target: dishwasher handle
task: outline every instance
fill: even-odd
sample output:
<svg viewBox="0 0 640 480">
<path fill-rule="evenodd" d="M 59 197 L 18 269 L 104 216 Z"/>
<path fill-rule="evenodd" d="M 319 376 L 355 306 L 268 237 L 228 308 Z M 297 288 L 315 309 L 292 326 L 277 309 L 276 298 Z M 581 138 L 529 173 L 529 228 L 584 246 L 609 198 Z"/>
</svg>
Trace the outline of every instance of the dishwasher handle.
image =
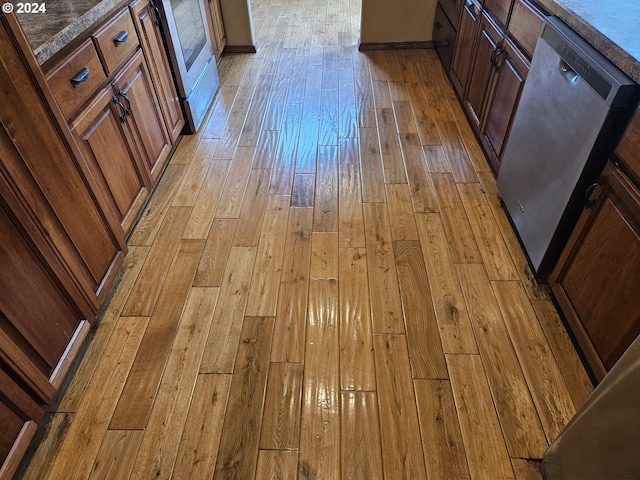
<svg viewBox="0 0 640 480">
<path fill-rule="evenodd" d="M 561 59 L 558 68 L 562 75 L 570 84 L 575 85 L 579 82 L 580 76 L 565 60 Z"/>
</svg>

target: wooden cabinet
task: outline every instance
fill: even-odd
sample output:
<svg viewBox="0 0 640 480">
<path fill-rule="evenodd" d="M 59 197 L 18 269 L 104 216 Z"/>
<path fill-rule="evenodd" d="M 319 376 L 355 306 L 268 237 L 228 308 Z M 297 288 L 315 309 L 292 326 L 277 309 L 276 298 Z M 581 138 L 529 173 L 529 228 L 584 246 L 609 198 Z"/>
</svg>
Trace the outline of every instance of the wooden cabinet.
<svg viewBox="0 0 640 480">
<path fill-rule="evenodd" d="M 439 2 L 436 7 L 435 20 L 434 24 L 433 37 L 434 46 L 446 71 L 449 71 L 453 57 L 456 35 L 456 30 L 442 8 Z"/>
<path fill-rule="evenodd" d="M 206 0 L 208 4 L 208 16 L 209 28 L 210 28 L 213 51 L 217 62 L 219 62 L 227 42 L 221 7 L 220 0 Z"/>
<path fill-rule="evenodd" d="M 458 29 L 453 41 L 448 39 L 452 33 L 441 19 L 445 17 L 443 9 L 436 9 L 436 23 L 434 27 L 434 42 L 444 67 L 472 125 L 496 174 L 499 170 L 503 154 L 530 64 L 530 59 L 542 26 L 545 12 L 530 0 L 477 0 L 466 0 L 462 10 Z M 446 34 L 447 44 L 456 44 L 452 61 L 447 55 L 447 51 L 440 46 Z"/>
<path fill-rule="evenodd" d="M 583 212 L 550 278 L 551 287 L 564 315 L 596 377 L 600 380 L 620 357 L 640 332 L 640 310 L 638 306 L 638 293 L 640 289 L 640 191 L 614 163 L 608 163 L 597 185 L 588 192 L 588 205 Z"/>
<path fill-rule="evenodd" d="M 469 76 L 468 86 L 464 97 L 463 104 L 474 129 L 479 132 L 483 118 L 484 107 L 497 66 L 496 58 L 503 51 L 500 45 L 503 39 L 504 34 L 488 15 L 484 11 L 479 21 L 480 25 L 475 46 L 472 65 Z"/>
<path fill-rule="evenodd" d="M 128 131 L 129 135 L 134 141 L 146 169 L 152 181 L 156 180 L 171 150 L 171 144 L 158 103 L 155 91 L 148 72 L 142 53 L 139 51 L 116 78 L 113 83 L 114 92 L 125 107 L 125 119 L 123 123 Z"/>
<path fill-rule="evenodd" d="M 479 134 L 481 142 L 495 173 L 499 171 L 504 151 L 515 113 L 530 65 L 529 61 L 513 43 L 510 38 L 506 38 L 495 56 L 496 66 L 492 90 L 487 99 L 484 121 Z"/>
<path fill-rule="evenodd" d="M 161 30 L 158 22 L 157 11 L 149 0 L 137 0 L 130 6 L 147 65 L 160 106 L 171 143 L 175 143 L 184 125 L 184 120 L 177 91 L 164 47 Z"/>
<path fill-rule="evenodd" d="M 131 228 L 138 212 L 148 193 L 149 177 L 136 159 L 135 147 L 128 140 L 123 130 L 126 117 L 123 103 L 111 86 L 102 90 L 93 101 L 76 119 L 71 126 L 82 152 L 87 168 L 96 180 L 111 211 L 121 225 L 123 234 Z"/>
<path fill-rule="evenodd" d="M 478 29 L 480 23 L 479 20 L 482 8 L 481 4 L 479 4 L 472 0 L 468 0 L 463 7 L 457 35 L 456 44 L 450 71 L 450 78 L 455 90 L 460 98 L 464 98 L 473 59 L 473 52 Z"/>
</svg>

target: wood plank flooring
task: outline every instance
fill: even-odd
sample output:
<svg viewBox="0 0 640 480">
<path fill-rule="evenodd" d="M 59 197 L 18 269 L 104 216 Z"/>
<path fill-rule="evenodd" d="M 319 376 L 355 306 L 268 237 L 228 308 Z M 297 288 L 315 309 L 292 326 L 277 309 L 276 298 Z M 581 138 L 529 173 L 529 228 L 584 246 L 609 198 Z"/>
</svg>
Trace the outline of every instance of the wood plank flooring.
<svg viewBox="0 0 640 480">
<path fill-rule="evenodd" d="M 361 0 L 252 0 L 258 52 L 252 55 L 225 55 L 219 67 L 221 87 L 198 134 L 183 139 L 129 240 L 130 250 L 121 279 L 88 350 L 60 402 L 47 414 L 51 421 L 30 464 L 21 470 L 24 479 L 329 479 L 540 479 L 537 461 L 591 391 L 591 385 L 545 288 L 535 281 L 499 201 L 495 181 L 433 50 L 358 52 Z"/>
</svg>

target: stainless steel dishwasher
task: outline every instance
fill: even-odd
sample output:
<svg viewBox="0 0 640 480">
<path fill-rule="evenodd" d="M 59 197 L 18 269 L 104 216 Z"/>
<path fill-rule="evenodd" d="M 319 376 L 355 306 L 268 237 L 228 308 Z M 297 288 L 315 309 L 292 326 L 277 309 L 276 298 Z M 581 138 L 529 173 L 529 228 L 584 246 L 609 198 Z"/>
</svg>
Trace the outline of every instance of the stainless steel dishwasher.
<svg viewBox="0 0 640 480">
<path fill-rule="evenodd" d="M 628 114 L 636 96 L 636 84 L 557 18 L 548 16 L 538 40 L 497 179 L 500 194 L 534 269 L 543 277 L 554 264 L 582 208 L 585 191 L 596 180 L 612 147 L 614 133 Z"/>
</svg>

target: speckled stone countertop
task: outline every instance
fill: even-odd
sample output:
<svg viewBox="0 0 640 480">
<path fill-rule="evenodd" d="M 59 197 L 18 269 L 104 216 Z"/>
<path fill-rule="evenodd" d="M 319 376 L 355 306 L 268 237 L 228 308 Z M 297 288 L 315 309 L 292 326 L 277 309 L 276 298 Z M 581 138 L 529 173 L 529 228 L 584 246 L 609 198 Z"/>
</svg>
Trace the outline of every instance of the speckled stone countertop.
<svg viewBox="0 0 640 480">
<path fill-rule="evenodd" d="M 636 0 L 536 0 L 552 14 L 558 17 L 573 29 L 595 48 L 636 82 L 640 84 L 640 2 Z"/>
<path fill-rule="evenodd" d="M 18 19 L 37 60 L 41 65 L 85 30 L 101 19 L 108 13 L 121 4 L 126 4 L 128 0 L 55 0 L 46 2 L 46 13 L 17 14 Z"/>
</svg>

